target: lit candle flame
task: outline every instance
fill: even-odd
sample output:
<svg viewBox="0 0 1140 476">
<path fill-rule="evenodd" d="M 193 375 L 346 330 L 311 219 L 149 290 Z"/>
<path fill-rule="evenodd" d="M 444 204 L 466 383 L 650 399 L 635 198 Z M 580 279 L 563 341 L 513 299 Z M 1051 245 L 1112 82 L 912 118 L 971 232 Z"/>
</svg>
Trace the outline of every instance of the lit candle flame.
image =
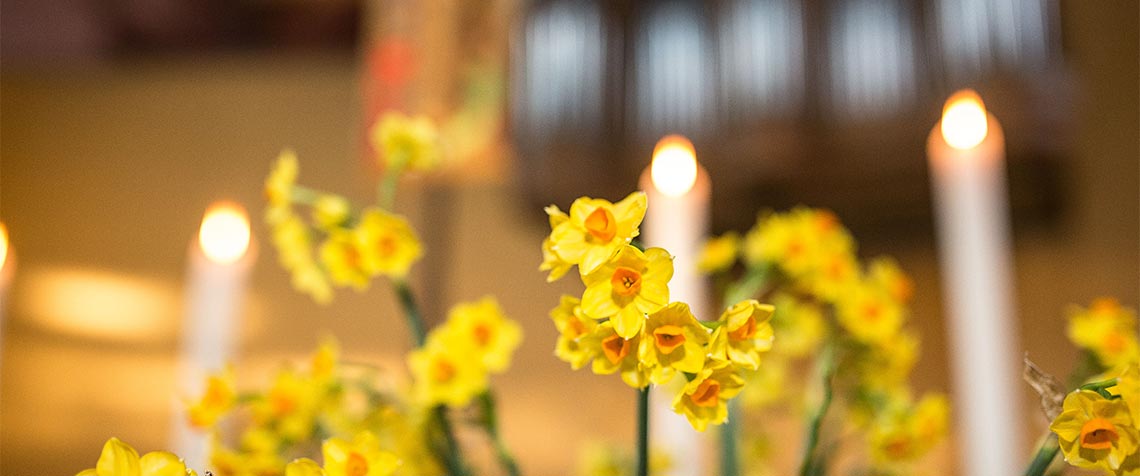
<svg viewBox="0 0 1140 476">
<path fill-rule="evenodd" d="M 225 202 L 212 205 L 207 211 L 203 219 L 199 234 L 199 244 L 206 257 L 217 263 L 224 264 L 232 263 L 240 259 L 246 252 L 250 243 L 250 225 L 246 212 L 240 205 Z"/>
<path fill-rule="evenodd" d="M 946 101 L 941 122 L 941 133 L 947 144 L 956 149 L 963 150 L 973 148 L 985 140 L 988 132 L 987 113 L 981 98 L 974 90 L 965 89 L 955 93 Z"/>
<path fill-rule="evenodd" d="M 661 139 L 657 144 L 653 153 L 650 172 L 652 181 L 656 189 L 668 196 L 674 197 L 683 195 L 693 188 L 697 177 L 697 162 L 694 148 L 691 142 L 683 136 L 677 135 L 670 135 Z"/>
<path fill-rule="evenodd" d="M 6 262 L 8 252 L 9 244 L 8 231 L 4 223 L 0 222 L 0 269 L 3 269 Z"/>
</svg>

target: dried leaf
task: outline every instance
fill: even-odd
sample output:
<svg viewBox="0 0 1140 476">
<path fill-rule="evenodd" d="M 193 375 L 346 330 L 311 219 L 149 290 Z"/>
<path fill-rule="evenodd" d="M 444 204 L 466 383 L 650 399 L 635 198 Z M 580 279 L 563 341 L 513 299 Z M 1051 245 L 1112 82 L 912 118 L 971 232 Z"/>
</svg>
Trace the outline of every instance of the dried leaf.
<svg viewBox="0 0 1140 476">
<path fill-rule="evenodd" d="M 1026 353 L 1024 361 L 1023 379 L 1040 395 L 1042 410 L 1049 421 L 1054 420 L 1062 411 L 1062 405 L 1067 392 L 1065 388 L 1057 378 L 1045 372 L 1032 362 Z"/>
</svg>

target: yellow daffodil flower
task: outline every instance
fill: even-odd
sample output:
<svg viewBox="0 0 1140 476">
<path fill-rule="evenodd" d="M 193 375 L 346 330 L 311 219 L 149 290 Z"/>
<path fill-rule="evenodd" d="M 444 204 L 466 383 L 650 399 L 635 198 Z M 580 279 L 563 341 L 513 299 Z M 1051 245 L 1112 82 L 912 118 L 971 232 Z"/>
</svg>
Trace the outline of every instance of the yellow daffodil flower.
<svg viewBox="0 0 1140 476">
<path fill-rule="evenodd" d="M 293 288 L 302 293 L 307 294 L 316 302 L 320 304 L 328 304 L 332 299 L 332 288 L 330 283 L 324 272 L 312 262 L 297 267 L 292 270 L 291 281 Z"/>
<path fill-rule="evenodd" d="M 370 137 L 373 147 L 382 157 L 388 168 L 397 173 L 404 170 L 431 170 L 437 166 L 441 157 L 438 131 L 430 119 L 425 116 L 409 117 L 396 112 L 388 112 L 371 128 Z"/>
<path fill-rule="evenodd" d="M 772 262 L 795 281 L 809 279 L 813 273 L 825 272 L 823 259 L 828 256 L 841 258 L 845 255 L 854 255 L 854 244 L 848 232 L 830 211 L 803 208 L 797 208 L 787 213 L 764 216 L 759 219 L 756 226 L 746 235 L 743 251 L 746 262 L 753 266 Z M 841 260 L 835 260 L 832 265 L 846 264 Z M 843 271 L 841 267 L 828 272 Z"/>
<path fill-rule="evenodd" d="M 1135 311 L 1122 307 L 1115 299 L 1107 298 L 1096 299 L 1087 309 L 1075 307 L 1070 311 L 1068 333 L 1070 340 L 1078 346 L 1092 351 L 1104 366 L 1111 369 L 1127 362 L 1140 360 L 1140 344 L 1137 337 L 1137 320 Z"/>
<path fill-rule="evenodd" d="M 819 251 L 814 260 L 812 271 L 801 277 L 800 286 L 804 288 L 824 302 L 834 303 L 853 286 L 858 283 L 860 275 L 858 260 L 848 249 L 825 249 Z"/>
<path fill-rule="evenodd" d="M 351 442 L 335 437 L 325 441 L 321 448 L 324 461 L 325 476 L 390 476 L 399 465 L 399 459 L 393 454 L 381 449 L 379 441 L 371 432 L 361 432 Z"/>
<path fill-rule="evenodd" d="M 636 334 L 628 339 L 622 338 L 615 330 L 612 322 L 607 321 L 597 325 L 594 330 L 581 338 L 582 346 L 590 350 L 594 354 L 592 370 L 595 374 L 604 375 L 620 372 L 622 379 L 630 386 L 636 388 L 644 388 L 649 384 L 648 375 L 641 365 L 638 357 L 641 334 Z"/>
<path fill-rule="evenodd" d="M 560 334 L 556 344 L 555 355 L 560 359 L 570 364 L 573 369 L 577 370 L 588 364 L 595 354 L 590 349 L 582 345 L 581 339 L 597 328 L 597 322 L 582 313 L 579 298 L 565 295 L 561 298 L 559 306 L 550 311 L 550 316 Z"/>
<path fill-rule="evenodd" d="M 82 471 L 76 476 L 193 476 L 195 472 L 187 469 L 184 463 L 175 455 L 166 451 L 150 452 L 140 457 L 137 451 L 132 447 L 116 438 L 112 437 L 105 443 L 95 468 Z"/>
<path fill-rule="evenodd" d="M 646 195 L 642 192 L 635 192 L 615 204 L 606 200 L 583 197 L 576 200 L 571 206 L 568 219 L 553 227 L 549 238 L 552 243 L 550 248 L 562 261 L 577 264 L 582 275 L 590 274 L 603 265 L 621 247 L 627 244 L 639 234 L 639 228 L 647 207 Z"/>
<path fill-rule="evenodd" d="M 470 358 L 471 343 L 467 340 L 445 332 L 431 332 L 425 346 L 410 353 L 408 357 L 408 364 L 414 378 L 416 399 L 426 406 L 445 404 L 454 407 L 466 406 L 472 399 L 487 388 L 487 372 L 480 359 Z"/>
<path fill-rule="evenodd" d="M 544 240 L 542 244 L 543 261 L 539 268 L 540 271 L 549 271 L 547 282 L 553 282 L 559 279 L 563 276 L 573 267 L 575 263 L 563 260 L 554 249 L 555 242 L 548 236 Z M 569 221 L 569 215 L 563 212 L 556 205 L 551 205 L 545 208 L 545 212 L 548 214 L 550 227 L 553 230 L 563 223 Z"/>
<path fill-rule="evenodd" d="M 728 270 L 735 263 L 740 247 L 740 235 L 735 232 L 729 232 L 721 236 L 708 240 L 701 249 L 697 262 L 698 271 L 708 274 L 713 274 Z"/>
<path fill-rule="evenodd" d="M 771 322 L 774 329 L 774 334 L 779 336 L 780 344 L 773 351 L 791 358 L 801 358 L 816 353 L 827 333 L 827 325 L 820 305 L 813 302 L 802 301 L 787 293 L 778 293 L 773 298 L 774 311 Z"/>
<path fill-rule="evenodd" d="M 853 336 L 863 343 L 880 343 L 897 335 L 904 319 L 902 307 L 884 289 L 872 282 L 864 281 L 852 287 L 840 299 L 836 306 L 837 321 Z"/>
<path fill-rule="evenodd" d="M 312 240 L 308 227 L 300 217 L 294 214 L 286 216 L 280 221 L 274 224 L 272 228 L 272 238 L 274 245 L 278 252 L 279 263 L 286 269 L 290 270 L 313 262 L 312 249 Z"/>
<path fill-rule="evenodd" d="M 1069 464 L 1083 468 L 1097 468 L 1115 472 L 1124 464 L 1126 458 L 1137 452 L 1139 436 L 1126 404 L 1122 399 L 1107 399 L 1096 392 L 1085 390 L 1079 390 L 1068 394 L 1063 403 L 1063 412 L 1050 424 L 1050 429 L 1058 436 L 1060 446 L 1066 460 Z"/>
<path fill-rule="evenodd" d="M 446 331 L 452 333 L 454 338 L 465 341 L 473 352 L 471 357 L 480 359 L 483 366 L 492 373 L 501 373 L 509 367 L 513 353 L 522 340 L 521 327 L 515 322 L 507 318 L 495 298 L 488 296 L 476 302 L 455 305 L 451 310 L 446 325 Z"/>
<path fill-rule="evenodd" d="M 205 389 L 201 397 L 189 405 L 187 409 L 187 415 L 190 423 L 194 426 L 200 428 L 209 428 L 215 425 L 218 420 L 234 406 L 236 398 L 235 382 L 232 368 L 227 367 L 223 372 L 208 376 L 205 383 Z"/>
<path fill-rule="evenodd" d="M 914 290 L 913 282 L 901 269 L 896 261 L 892 257 L 876 257 L 868 266 L 868 274 L 870 279 L 888 292 L 894 301 L 905 304 L 911 300 Z"/>
<path fill-rule="evenodd" d="M 373 208 L 364 211 L 356 231 L 363 269 L 371 275 L 381 274 L 397 279 L 405 278 L 412 265 L 422 256 L 422 247 L 412 228 L 403 217 L 388 213 L 379 209 Z"/>
<path fill-rule="evenodd" d="M 677 414 L 683 414 L 697 431 L 703 432 L 709 424 L 718 425 L 724 423 L 728 417 L 727 401 L 739 394 L 744 386 L 744 381 L 733 365 L 722 365 L 716 368 L 706 367 L 684 386 L 683 390 L 675 397 L 672 408 Z"/>
<path fill-rule="evenodd" d="M 607 261 L 593 272 L 582 276 L 586 287 L 582 300 L 582 309 L 585 314 L 596 319 L 609 318 L 618 334 L 627 339 L 634 337 L 643 329 L 646 314 L 655 312 L 665 306 L 669 300 L 668 282 L 673 274 L 672 257 L 662 248 L 651 248 L 643 252 L 630 245 L 624 245 Z"/>
<path fill-rule="evenodd" d="M 293 186 L 295 185 L 299 170 L 298 160 L 294 152 L 290 150 L 284 150 L 280 154 L 265 182 L 265 194 L 270 205 L 289 205 Z"/>
<path fill-rule="evenodd" d="M 771 350 L 774 337 L 774 333 L 770 320 L 775 308 L 771 305 L 749 299 L 735 304 L 726 309 L 719 319 L 719 326 L 713 335 L 710 353 L 714 358 L 731 362 L 745 369 L 754 370 L 758 368 L 761 360 L 760 354 Z"/>
<path fill-rule="evenodd" d="M 339 364 L 340 352 L 339 345 L 335 338 L 330 336 L 322 339 L 320 344 L 310 358 L 310 367 L 312 376 L 316 382 L 327 382 L 335 378 Z"/>
<path fill-rule="evenodd" d="M 322 194 L 312 203 L 313 222 L 322 229 L 327 230 L 335 229 L 341 226 L 349 219 L 351 212 L 351 207 L 347 199 L 342 196 L 330 194 Z"/>
<path fill-rule="evenodd" d="M 285 469 L 285 476 L 326 476 L 325 471 L 313 460 L 306 458 L 300 458 L 289 463 Z"/>
<path fill-rule="evenodd" d="M 638 357 L 643 367 L 649 370 L 649 380 L 656 384 L 664 384 L 674 376 L 675 372 L 698 373 L 703 369 L 707 352 L 706 347 L 709 340 L 709 331 L 698 322 L 691 312 L 687 303 L 675 302 L 649 315 L 638 349 Z"/>
<path fill-rule="evenodd" d="M 326 271 L 329 278 L 333 283 L 342 286 L 351 286 L 360 291 L 367 289 L 370 277 L 363 267 L 362 251 L 357 239 L 357 234 L 342 228 L 331 229 L 325 242 L 321 244 L 319 251 L 320 261 Z"/>
<path fill-rule="evenodd" d="M 880 464 L 890 466 L 903 462 L 914 460 L 926 454 L 946 434 L 949 409 L 949 405 L 944 395 L 927 395 L 916 405 L 912 406 L 908 399 L 898 402 L 891 402 L 890 406 L 871 428 L 869 439 L 873 459 Z"/>
<path fill-rule="evenodd" d="M 298 441 L 310 436 L 324 389 L 316 385 L 310 380 L 290 370 L 284 370 L 279 372 L 269 390 L 251 404 L 255 420 L 263 424 L 273 425 L 281 436 L 289 440 Z"/>
<path fill-rule="evenodd" d="M 870 347 L 865 357 L 857 362 L 864 385 L 873 388 L 891 388 L 900 385 L 904 385 L 919 356 L 920 342 L 918 337 L 912 333 L 906 332 L 900 332 L 893 337 L 881 341 Z"/>
</svg>

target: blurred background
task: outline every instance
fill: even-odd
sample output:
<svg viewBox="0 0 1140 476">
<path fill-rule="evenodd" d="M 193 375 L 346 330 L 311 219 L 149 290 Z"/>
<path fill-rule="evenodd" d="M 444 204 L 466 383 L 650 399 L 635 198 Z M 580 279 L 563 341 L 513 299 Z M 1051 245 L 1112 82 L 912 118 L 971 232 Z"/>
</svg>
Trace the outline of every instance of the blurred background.
<svg viewBox="0 0 1140 476">
<path fill-rule="evenodd" d="M 588 195 L 617 200 L 633 190 L 659 136 L 680 132 L 691 138 L 713 186 L 712 232 L 747 229 L 760 211 L 802 204 L 833 209 L 852 230 L 864 255 L 893 254 L 917 284 L 911 324 L 923 337 L 923 355 L 914 374 L 916 390 L 951 390 L 925 141 L 948 95 L 962 87 L 976 88 L 1005 129 L 1014 238 L 1015 297 L 1020 346 L 1050 372 L 1067 374 L 1078 353 L 1065 339 L 1065 306 L 1111 295 L 1134 308 L 1140 300 L 1140 65 L 1137 4 L 1129 1 L 990 0 L 440 1 L 288 0 L 0 0 L 0 218 L 11 234 L 0 320 L 0 470 L 6 475 L 72 474 L 93 464 L 106 437 L 119 436 L 144 452 L 166 447 L 172 406 L 182 397 L 175 379 L 190 246 L 206 207 L 225 198 L 250 209 L 256 253 L 234 361 L 242 385 L 263 385 L 280 362 L 304 357 L 325 333 L 338 336 L 347 358 L 399 365 L 408 340 L 390 289 L 378 282 L 367 292 L 340 291 L 330 307 L 293 292 L 262 225 L 262 181 L 278 151 L 289 146 L 301 157 L 301 183 L 370 202 L 379 170 L 364 135 L 372 120 L 388 108 L 427 114 L 439 121 L 452 157 L 442 172 L 407 183 L 397 200 L 425 240 L 427 256 L 414 273 L 430 320 L 439 320 L 451 303 L 494 294 L 527 333 L 512 370 L 498 380 L 505 436 L 530 474 L 571 474 L 579 443 L 594 439 L 630 442 L 634 401 L 622 382 L 571 370 L 552 355 L 556 331 L 546 316 L 561 294 L 581 291 L 572 278 L 548 286 L 537 269 L 548 224 L 540 207 Z M 1030 442 L 1047 427 L 1025 386 L 1025 434 Z M 952 463 L 929 474 L 957 474 Z M 954 461 L 950 444 L 941 458 Z"/>
</svg>

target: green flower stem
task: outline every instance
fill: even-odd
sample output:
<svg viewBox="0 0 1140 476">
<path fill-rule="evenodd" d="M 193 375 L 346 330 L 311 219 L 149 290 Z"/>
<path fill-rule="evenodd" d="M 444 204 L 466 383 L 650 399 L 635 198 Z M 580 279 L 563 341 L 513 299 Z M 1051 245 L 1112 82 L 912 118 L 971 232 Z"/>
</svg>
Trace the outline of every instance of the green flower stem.
<svg viewBox="0 0 1140 476">
<path fill-rule="evenodd" d="M 509 476 L 519 476 L 520 472 L 516 461 L 504 443 L 498 430 L 496 403 L 493 394 L 489 390 L 480 394 L 478 398 L 478 402 L 481 408 L 483 417 L 481 423 L 488 436 L 492 441 L 500 464 Z"/>
<path fill-rule="evenodd" d="M 750 267 L 742 280 L 729 287 L 725 294 L 726 307 L 741 301 L 754 297 L 763 287 L 767 280 L 768 270 L 768 266 L 759 266 L 755 267 Z"/>
<path fill-rule="evenodd" d="M 722 476 L 739 476 L 739 467 L 738 442 L 740 405 L 738 399 L 733 399 L 729 404 L 729 415 L 728 419 L 721 427 L 721 472 Z"/>
<path fill-rule="evenodd" d="M 803 459 L 799 472 L 799 476 L 809 476 L 822 473 L 822 461 L 816 459 L 816 452 L 819 445 L 822 426 L 833 396 L 832 381 L 835 371 L 834 350 L 830 342 L 823 350 L 818 362 L 823 394 L 819 406 L 809 422 L 809 432 Z"/>
<path fill-rule="evenodd" d="M 377 191 L 378 203 L 382 209 L 393 211 L 394 202 L 399 178 L 406 166 L 406 160 L 397 159 L 388 162 L 388 168 L 384 173 L 383 179 L 379 182 Z"/>
<path fill-rule="evenodd" d="M 416 348 L 424 346 L 426 339 L 426 331 L 422 316 L 413 294 L 405 281 L 400 280 L 392 282 L 396 292 L 413 338 Z"/>
<path fill-rule="evenodd" d="M 639 391 L 638 406 L 637 435 L 636 476 L 648 476 L 649 467 L 649 449 L 648 445 L 649 441 L 649 397 L 650 387 L 647 386 Z"/>
<path fill-rule="evenodd" d="M 446 408 L 442 405 L 438 405 L 432 409 L 431 416 L 433 422 L 440 432 L 440 436 L 443 440 L 441 445 L 431 445 L 437 449 L 438 456 L 444 460 L 449 476 L 464 476 L 468 473 L 450 423 L 447 417 Z M 423 347 L 426 341 L 426 330 L 420 310 L 413 294 L 405 281 L 395 279 L 392 283 L 410 329 L 414 343 L 417 348 Z"/>
<path fill-rule="evenodd" d="M 1050 465 L 1054 460 L 1060 449 L 1058 444 L 1058 440 L 1055 434 L 1050 433 L 1048 437 L 1042 442 L 1034 458 L 1025 472 L 1023 476 L 1043 476 Z"/>
</svg>

